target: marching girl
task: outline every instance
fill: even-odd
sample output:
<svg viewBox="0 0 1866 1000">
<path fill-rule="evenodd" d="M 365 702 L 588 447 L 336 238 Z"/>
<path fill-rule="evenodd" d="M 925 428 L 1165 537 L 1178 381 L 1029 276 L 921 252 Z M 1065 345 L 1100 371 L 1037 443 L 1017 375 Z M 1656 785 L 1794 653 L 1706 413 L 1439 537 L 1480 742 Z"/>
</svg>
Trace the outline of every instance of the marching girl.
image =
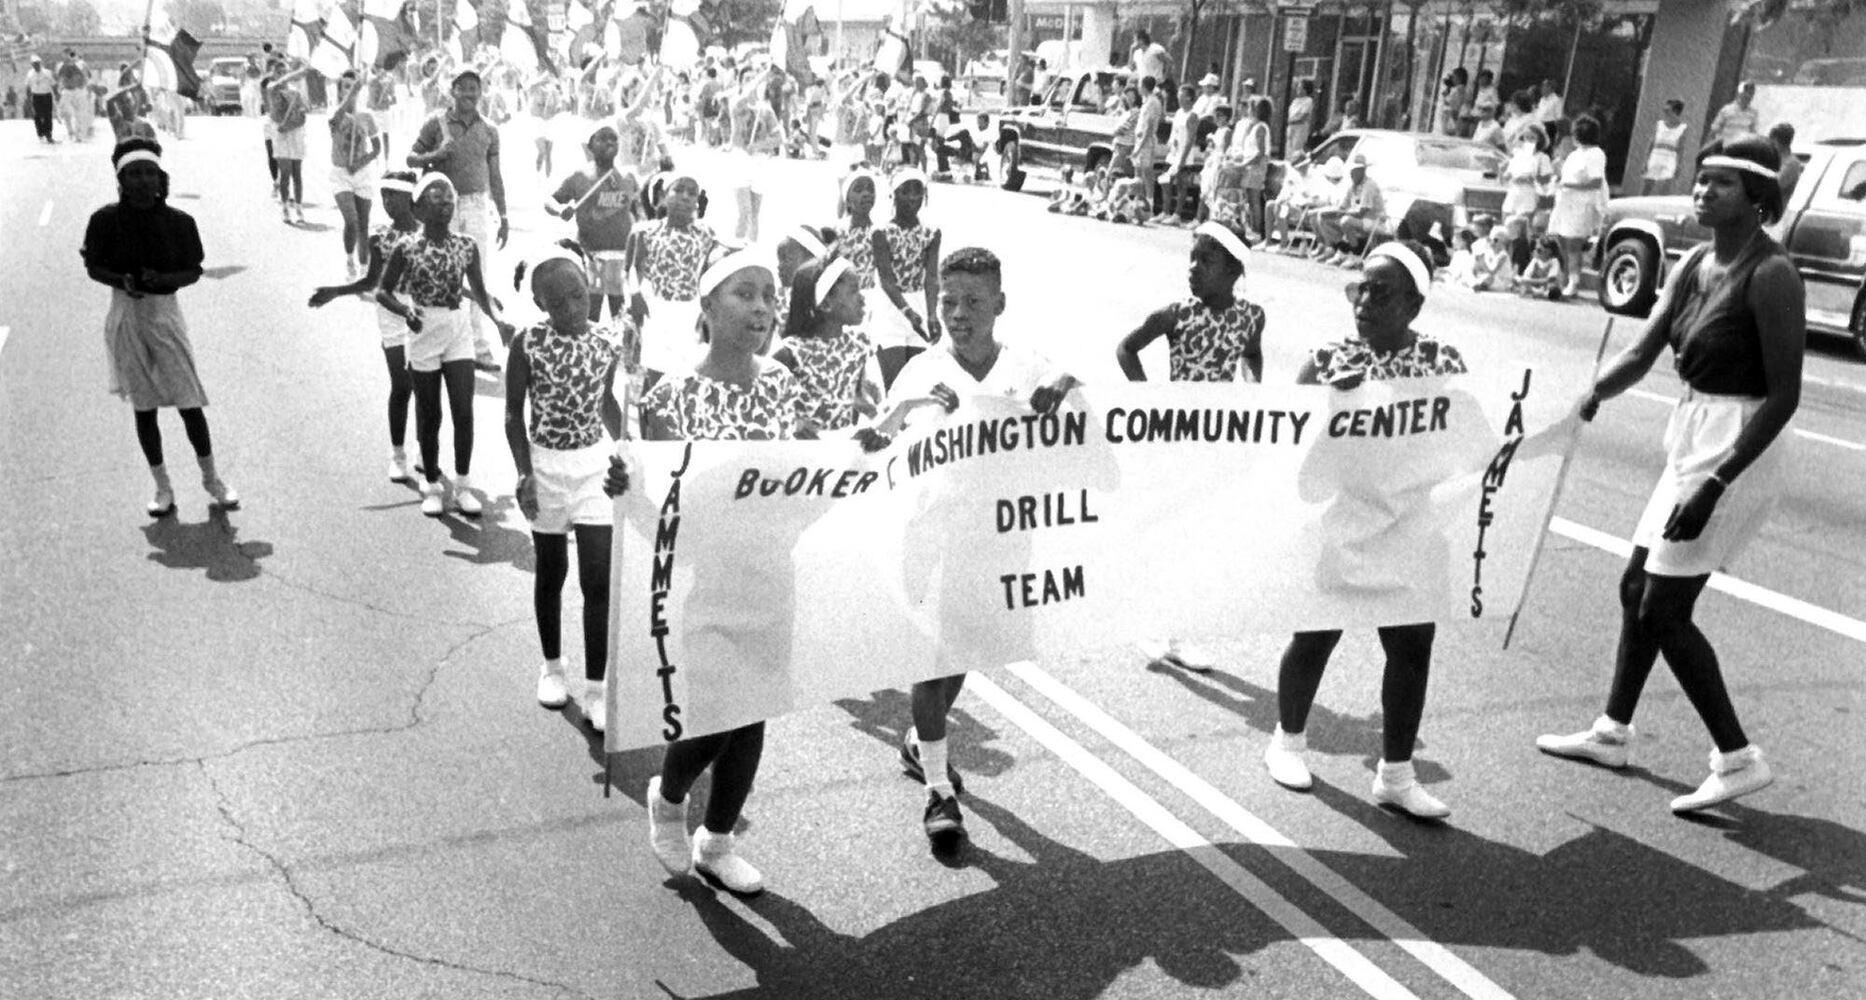
<svg viewBox="0 0 1866 1000">
<path fill-rule="evenodd" d="M 1236 287 L 1245 275 L 1250 252 L 1241 232 L 1227 224 L 1209 220 L 1195 228 L 1188 273 L 1189 298 L 1157 310 L 1121 342 L 1116 351 L 1116 360 L 1130 381 L 1146 381 L 1146 373 L 1138 355 L 1148 345 L 1164 336 L 1169 344 L 1169 379 L 1173 381 L 1227 381 L 1261 382 L 1263 360 L 1262 339 L 1266 314 L 1261 306 L 1237 296 Z M 1209 654 L 1175 638 L 1162 643 L 1143 641 L 1142 650 L 1148 660 L 1199 672 L 1209 671 L 1213 664 Z"/>
<path fill-rule="evenodd" d="M 937 314 L 940 231 L 923 223 L 919 217 L 928 193 L 927 175 L 918 169 L 908 168 L 897 171 L 891 178 L 892 221 L 876 229 L 871 240 L 880 293 L 871 297 L 871 333 L 877 346 L 884 384 L 890 386 L 907 362 L 941 337 Z M 912 297 L 921 298 L 926 314 L 917 309 Z"/>
<path fill-rule="evenodd" d="M 368 236 L 363 250 L 367 255 L 366 271 L 361 278 L 346 285 L 318 287 L 310 298 L 309 305 L 316 309 L 342 296 L 378 291 L 389 262 L 408 242 L 418 238 L 421 230 L 412 210 L 415 175 L 410 171 L 396 171 L 385 174 L 381 184 L 381 200 L 392 225 L 380 226 Z M 375 308 L 378 328 L 390 383 L 387 405 L 389 439 L 392 450 L 387 478 L 395 482 L 412 482 L 405 449 L 406 424 L 413 391 L 406 354 L 409 329 L 402 318 L 378 303 Z"/>
<path fill-rule="evenodd" d="M 869 337 L 853 327 L 860 323 L 865 312 L 859 277 L 847 258 L 833 257 L 808 261 L 798 269 L 792 284 L 790 309 L 781 341 L 771 357 L 795 374 L 808 411 L 808 420 L 820 432 L 842 431 L 853 426 L 860 419 L 873 416 L 880 396 L 880 373 Z"/>
<path fill-rule="evenodd" d="M 417 436 L 425 480 L 421 487 L 423 515 L 436 518 L 444 512 L 439 457 L 442 385 L 444 381 L 454 429 L 454 505 L 461 514 L 477 518 L 484 509 L 469 480 L 474 431 L 473 411 L 475 346 L 468 314 L 460 307 L 464 291 L 496 325 L 504 342 L 510 341 L 514 329 L 501 318 L 486 290 L 478 248 L 470 237 L 449 231 L 457 197 L 452 183 L 443 174 L 428 173 L 416 184 L 412 211 L 422 227 L 419 234 L 405 241 L 397 254 L 388 260 L 377 300 L 384 308 L 402 318 L 409 331 L 405 352 L 415 398 Z M 404 286 L 410 301 L 400 299 Z"/>
<path fill-rule="evenodd" d="M 1695 603 L 1713 572 L 1732 561 L 1760 530 L 1783 491 L 1789 456 L 1784 430 L 1798 407 L 1806 336 L 1803 284 L 1789 255 L 1765 230 L 1783 214 L 1779 155 L 1770 141 L 1758 135 L 1708 145 L 1698 159 L 1694 193 L 1697 221 L 1712 230 L 1713 240 L 1681 261 L 1642 336 L 1604 369 L 1579 411 L 1590 421 L 1600 404 L 1638 384 L 1668 345 L 1687 389 L 1667 425 L 1667 464 L 1633 535 L 1634 549 L 1620 584 L 1622 622 L 1615 668 L 1604 711 L 1589 730 L 1569 735 L 1543 735 L 1536 744 L 1545 753 L 1621 769 L 1630 762 L 1634 713 L 1644 685 L 1661 652 L 1713 739 L 1709 775 L 1699 788 L 1670 802 L 1677 814 L 1701 810 L 1766 787 L 1774 778 L 1761 750 L 1748 740 L 1728 693 L 1717 655 L 1694 619 Z"/>
<path fill-rule="evenodd" d="M 630 312 L 641 330 L 644 388 L 650 387 L 662 375 L 691 368 L 697 347 L 696 330 L 700 310 L 698 284 L 709 255 L 720 243 L 710 226 L 694 217 L 702 193 L 699 181 L 691 173 L 676 173 L 666 186 L 661 205 L 663 217 L 636 227 L 631 236 L 627 271 L 635 280 Z"/>
<path fill-rule="evenodd" d="M 803 224 L 792 228 L 778 243 L 776 248 L 777 274 L 777 311 L 773 331 L 786 331 L 792 297 L 792 286 L 799 270 L 805 263 L 829 257 L 829 250 L 815 230 Z"/>
<path fill-rule="evenodd" d="M 155 483 L 155 493 L 146 510 L 154 518 L 175 513 L 175 497 L 166 466 L 156 410 L 163 407 L 177 408 L 200 467 L 203 487 L 223 510 L 238 509 L 239 497 L 219 476 L 212 452 L 210 431 L 203 409 L 208 402 L 197 372 L 187 328 L 174 293 L 200 280 L 204 253 L 193 217 L 167 205 L 168 177 L 161 167 L 162 147 L 152 139 L 130 138 L 117 145 L 112 154 L 120 200 L 92 213 L 80 251 L 89 278 L 113 290 L 104 333 L 110 373 L 109 390 L 127 400 L 134 412 L 137 437 Z"/>
<path fill-rule="evenodd" d="M 592 728 L 601 733 L 606 725 L 605 679 L 613 503 L 603 492 L 602 481 L 615 440 L 622 438 L 623 411 L 612 390 L 634 330 L 594 325 L 589 314 L 588 263 L 576 244 L 562 240 L 517 276 L 547 319 L 520 332 L 510 343 L 506 376 L 505 432 L 519 477 L 515 492 L 519 509 L 531 523 L 537 566 L 534 584 L 534 607 L 543 659 L 535 696 L 547 708 L 563 707 L 571 697 L 564 676 L 561 633 L 562 589 L 568 575 L 568 535 L 573 529 L 577 538 L 579 586 L 583 597 L 584 681 L 582 709 Z"/>
<path fill-rule="evenodd" d="M 768 256 L 751 249 L 731 252 L 707 268 L 697 283 L 706 347 L 703 357 L 688 371 L 670 375 L 647 392 L 642 401 L 642 435 L 645 440 L 779 440 L 811 435 L 798 424 L 803 405 L 796 380 L 787 368 L 758 353 L 770 335 L 775 303 L 775 268 Z M 732 731 L 676 741 L 667 747 L 660 773 L 647 788 L 651 846 L 658 860 L 673 876 L 694 872 L 732 892 L 748 895 L 763 891 L 762 873 L 737 854 L 733 830 L 751 791 L 763 752 L 765 724 L 761 721 Z M 690 845 L 686 817 L 688 790 L 710 766 L 713 779 L 702 824 Z M 604 487 L 613 497 L 629 488 L 623 460 L 612 456 Z"/>
<path fill-rule="evenodd" d="M 1327 384 L 1347 391 L 1369 380 L 1403 379 L 1463 373 L 1467 367 L 1455 348 L 1412 330 L 1433 280 L 1429 251 L 1415 241 L 1385 242 L 1370 251 L 1361 279 L 1348 284 L 1347 293 L 1354 310 L 1356 335 L 1317 349 L 1304 362 L 1297 376 L 1297 384 Z M 1412 756 L 1425 702 L 1436 625 L 1429 622 L 1378 627 L 1378 633 L 1386 658 L 1382 683 L 1383 747 L 1371 793 L 1377 802 L 1419 819 L 1442 819 L 1451 810 L 1417 784 Z M 1340 630 L 1296 632 L 1281 658 L 1277 691 L 1279 720 L 1263 759 L 1274 782 L 1297 791 L 1310 788 L 1313 780 L 1304 758 L 1306 723 L 1327 664 L 1342 634 Z"/>
<path fill-rule="evenodd" d="M 872 220 L 872 212 L 878 199 L 878 182 L 873 174 L 865 170 L 855 170 L 842 180 L 838 211 L 839 220 L 829 247 L 832 254 L 848 260 L 858 277 L 864 298 L 869 297 L 878 287 L 878 275 L 875 264 L 874 241 L 875 226 Z"/>
</svg>

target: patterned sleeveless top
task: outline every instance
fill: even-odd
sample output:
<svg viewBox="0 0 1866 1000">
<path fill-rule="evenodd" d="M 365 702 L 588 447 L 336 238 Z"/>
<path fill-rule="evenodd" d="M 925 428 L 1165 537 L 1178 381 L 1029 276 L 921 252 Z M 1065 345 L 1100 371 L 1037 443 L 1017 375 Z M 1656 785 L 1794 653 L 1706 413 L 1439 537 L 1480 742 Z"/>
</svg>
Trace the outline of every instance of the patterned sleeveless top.
<svg viewBox="0 0 1866 1000">
<path fill-rule="evenodd" d="M 410 243 L 420 238 L 420 230 L 401 231 L 387 224 L 375 228 L 368 237 L 372 258 L 381 262 L 382 273 L 386 273 L 387 266 L 397 252 Z"/>
<path fill-rule="evenodd" d="M 1172 381 L 1237 381 L 1241 377 L 1246 381 L 1255 381 L 1246 359 L 1261 359 L 1265 311 L 1256 304 L 1240 298 L 1222 312 L 1215 312 L 1196 297 L 1170 306 L 1174 323 L 1169 335 L 1169 376 Z"/>
<path fill-rule="evenodd" d="M 873 253 L 872 236 L 875 229 L 872 223 L 858 226 L 848 221 L 831 247 L 832 254 L 849 260 L 852 268 L 859 276 L 861 289 L 865 291 L 878 287 L 877 271 Z"/>
<path fill-rule="evenodd" d="M 908 230 L 891 222 L 879 229 L 890 250 L 894 272 L 901 292 L 923 291 L 926 285 L 925 251 L 940 231 L 921 222 Z"/>
<path fill-rule="evenodd" d="M 822 430 L 836 430 L 854 426 L 858 416 L 855 409 L 856 396 L 874 348 L 868 337 L 859 331 L 850 331 L 841 336 L 832 338 L 811 337 L 788 339 L 783 342 L 796 359 L 796 375 L 806 415 Z"/>
<path fill-rule="evenodd" d="M 609 379 L 623 355 L 625 344 L 633 330 L 597 323 L 578 335 L 560 334 L 547 320 L 521 331 L 517 342 L 528 361 L 530 408 L 528 431 L 532 444 L 556 450 L 572 450 L 598 444 L 604 439 L 602 408 Z"/>
<path fill-rule="evenodd" d="M 464 293 L 467 267 L 474 257 L 476 246 L 472 239 L 462 234 L 450 233 L 444 241 L 436 243 L 418 232 L 402 244 L 401 253 L 406 265 L 402 285 L 415 303 L 425 308 L 451 309 L 458 308 Z"/>
<path fill-rule="evenodd" d="M 1411 346 L 1400 351 L 1385 353 L 1375 351 L 1364 341 L 1357 337 L 1327 345 L 1314 351 L 1310 357 L 1319 381 L 1325 384 L 1356 376 L 1367 382 L 1465 373 L 1467 369 L 1457 349 L 1424 335 L 1418 335 Z"/>
<path fill-rule="evenodd" d="M 710 227 L 697 220 L 684 229 L 672 228 L 664 218 L 647 223 L 640 228 L 642 263 L 649 289 L 655 296 L 668 301 L 689 301 L 697 298 L 697 285 L 708 255 L 718 241 Z"/>
<path fill-rule="evenodd" d="M 780 440 L 793 438 L 805 405 L 795 377 L 781 365 L 766 361 L 751 387 L 745 388 L 695 372 L 664 378 L 649 391 L 642 402 L 643 416 L 652 416 L 668 429 L 675 440 Z"/>
</svg>

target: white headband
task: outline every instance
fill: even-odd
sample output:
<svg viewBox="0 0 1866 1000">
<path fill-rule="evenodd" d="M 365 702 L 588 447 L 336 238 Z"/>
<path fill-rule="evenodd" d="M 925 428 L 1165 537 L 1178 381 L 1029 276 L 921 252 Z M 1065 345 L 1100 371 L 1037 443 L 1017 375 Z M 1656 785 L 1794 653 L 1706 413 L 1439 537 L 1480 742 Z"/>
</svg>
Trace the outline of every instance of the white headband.
<svg viewBox="0 0 1866 1000">
<path fill-rule="evenodd" d="M 853 267 L 848 258 L 839 257 L 830 261 L 819 275 L 814 284 L 814 295 L 815 305 L 820 309 L 837 282 L 845 275 L 851 272 Z"/>
<path fill-rule="evenodd" d="M 426 190 L 432 186 L 445 185 L 450 192 L 455 190 L 453 183 L 445 174 L 437 172 L 430 172 L 423 175 L 413 189 L 413 196 L 418 202 L 425 194 Z"/>
<path fill-rule="evenodd" d="M 125 154 L 115 163 L 115 170 L 119 173 L 132 164 L 138 162 L 149 162 L 160 168 L 161 159 L 154 151 L 139 149 Z"/>
<path fill-rule="evenodd" d="M 1424 260 L 1410 248 L 1401 243 L 1389 241 L 1376 246 L 1366 255 L 1370 258 L 1383 257 L 1399 263 L 1411 277 L 1420 296 L 1425 296 L 1429 290 L 1431 281 L 1430 272 Z"/>
<path fill-rule="evenodd" d="M 1230 229 L 1216 222 L 1208 221 L 1194 228 L 1195 239 L 1200 236 L 1208 237 L 1218 244 L 1237 260 L 1240 266 L 1248 266 L 1249 250 L 1246 244 Z"/>
<path fill-rule="evenodd" d="M 697 297 L 704 298 L 717 288 L 731 275 L 745 269 L 757 267 L 764 270 L 772 276 L 774 283 L 776 278 L 776 265 L 769 252 L 758 247 L 752 246 L 733 251 L 705 269 L 698 280 Z"/>
<path fill-rule="evenodd" d="M 553 261 L 563 261 L 571 263 L 577 267 L 580 272 L 587 268 L 587 263 L 569 250 L 560 246 L 554 245 L 529 264 L 526 278 L 527 290 L 535 297 L 537 293 L 536 279 L 543 266 Z"/>
<path fill-rule="evenodd" d="M 917 168 L 908 167 L 897 171 L 890 177 L 890 195 L 908 183 L 918 181 L 925 191 L 929 186 L 929 180 L 926 174 Z"/>
<path fill-rule="evenodd" d="M 1774 180 L 1779 180 L 1778 172 L 1770 169 L 1764 165 L 1747 159 L 1721 154 L 1706 157 L 1698 163 L 1700 168 L 1726 168 L 1754 174 Z"/>
<path fill-rule="evenodd" d="M 816 235 L 807 227 L 800 224 L 786 234 L 786 238 L 802 247 L 813 258 L 821 258 L 828 256 L 828 249 Z"/>
<path fill-rule="evenodd" d="M 387 192 L 399 192 L 413 195 L 415 185 L 409 181 L 393 178 L 388 178 L 380 181 L 380 190 Z"/>
</svg>

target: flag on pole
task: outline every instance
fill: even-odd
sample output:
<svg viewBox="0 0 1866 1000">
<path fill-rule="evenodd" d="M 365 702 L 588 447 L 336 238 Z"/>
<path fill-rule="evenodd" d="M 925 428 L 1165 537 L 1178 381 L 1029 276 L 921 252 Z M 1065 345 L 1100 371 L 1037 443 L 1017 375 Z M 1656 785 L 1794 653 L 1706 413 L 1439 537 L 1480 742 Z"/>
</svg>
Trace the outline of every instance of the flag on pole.
<svg viewBox="0 0 1866 1000">
<path fill-rule="evenodd" d="M 476 9 L 469 0 L 457 0 L 454 10 L 454 20 L 455 32 L 446 42 L 449 53 L 456 64 L 462 62 L 473 53 L 480 43 L 480 20 Z"/>
<path fill-rule="evenodd" d="M 321 34 L 323 17 L 323 0 L 294 0 L 291 26 L 288 36 L 286 51 L 288 56 L 301 60 L 308 60 Z"/>
<path fill-rule="evenodd" d="M 801 83 L 808 86 L 815 76 L 808 59 L 822 33 L 815 9 L 815 0 L 787 0 L 779 16 L 775 21 L 770 44 L 770 54 L 773 62 L 781 66 Z"/>
<path fill-rule="evenodd" d="M 141 76 L 147 87 L 170 90 L 183 96 L 194 98 L 199 96 L 201 80 L 194 66 L 201 43 L 186 31 L 178 29 L 169 15 L 164 0 L 158 0 L 150 8 L 148 29 Z"/>
<path fill-rule="evenodd" d="M 357 61 L 361 64 L 380 69 L 393 69 L 411 54 L 417 36 L 411 20 L 412 14 L 412 0 L 365 0 L 363 8 L 364 19 L 359 34 Z"/>
<path fill-rule="evenodd" d="M 548 42 L 543 33 L 535 27 L 525 0 L 511 0 L 507 10 L 506 21 L 499 48 L 503 57 L 522 73 L 532 73 L 542 68 L 549 72 L 556 72 L 550 57 Z"/>
<path fill-rule="evenodd" d="M 652 50 L 651 39 L 656 24 L 653 15 L 642 3 L 624 2 L 616 6 L 605 36 L 605 50 L 612 60 L 629 65 L 639 64 Z"/>
<path fill-rule="evenodd" d="M 324 22 L 319 40 L 310 58 L 311 67 L 328 79 L 335 79 L 354 67 L 357 36 L 355 28 L 340 7 L 333 6 L 329 11 L 329 18 Z"/>
<path fill-rule="evenodd" d="M 701 0 L 673 0 L 668 9 L 668 15 L 661 39 L 659 53 L 661 63 L 672 69 L 686 69 L 696 65 L 705 47 L 712 39 L 715 33 L 705 12 Z"/>
</svg>

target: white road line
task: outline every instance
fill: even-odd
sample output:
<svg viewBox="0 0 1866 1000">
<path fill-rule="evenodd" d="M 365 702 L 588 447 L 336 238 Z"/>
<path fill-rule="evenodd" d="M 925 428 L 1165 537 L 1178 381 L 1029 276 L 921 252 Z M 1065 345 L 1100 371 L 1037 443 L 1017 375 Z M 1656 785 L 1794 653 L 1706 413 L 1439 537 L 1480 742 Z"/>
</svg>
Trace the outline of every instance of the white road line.
<svg viewBox="0 0 1866 1000">
<path fill-rule="evenodd" d="M 49 223 L 53 210 L 53 202 L 47 201 L 41 211 L 38 221 L 38 227 L 44 227 Z"/>
<path fill-rule="evenodd" d="M 1866 452 L 1866 444 L 1852 441 L 1798 428 L 1790 428 L 1796 436 L 1820 443 L 1840 447 L 1847 450 Z M 1639 389 L 1629 389 L 1626 394 L 1640 398 L 1662 403 L 1666 405 L 1676 405 L 1677 398 Z"/>
<path fill-rule="evenodd" d="M 1736 598 L 1796 619 L 1853 640 L 1866 643 L 1866 622 L 1759 586 L 1721 573 L 1713 573 L 1708 587 Z M 1550 530 L 1562 536 L 1624 558 L 1630 557 L 1633 547 L 1631 542 L 1587 526 L 1559 517 L 1551 519 Z"/>
<path fill-rule="evenodd" d="M 1512 1000 L 1512 994 L 1374 899 L 1166 753 L 1034 664 L 1010 664 L 1009 671 L 1190 798 L 1253 843 L 1274 849 L 1272 855 L 1473 1000 Z"/>
<path fill-rule="evenodd" d="M 0 326 L 0 351 L 3 351 L 10 332 L 10 326 Z"/>
<path fill-rule="evenodd" d="M 980 673 L 972 673 L 967 688 L 1082 775 L 1173 846 L 1187 854 L 1253 906 L 1271 918 L 1370 996 L 1398 1000 L 1418 1000 L 1417 996 L 1349 944 L 1332 935 L 1315 920 L 1225 854 L 1107 764 Z"/>
</svg>

